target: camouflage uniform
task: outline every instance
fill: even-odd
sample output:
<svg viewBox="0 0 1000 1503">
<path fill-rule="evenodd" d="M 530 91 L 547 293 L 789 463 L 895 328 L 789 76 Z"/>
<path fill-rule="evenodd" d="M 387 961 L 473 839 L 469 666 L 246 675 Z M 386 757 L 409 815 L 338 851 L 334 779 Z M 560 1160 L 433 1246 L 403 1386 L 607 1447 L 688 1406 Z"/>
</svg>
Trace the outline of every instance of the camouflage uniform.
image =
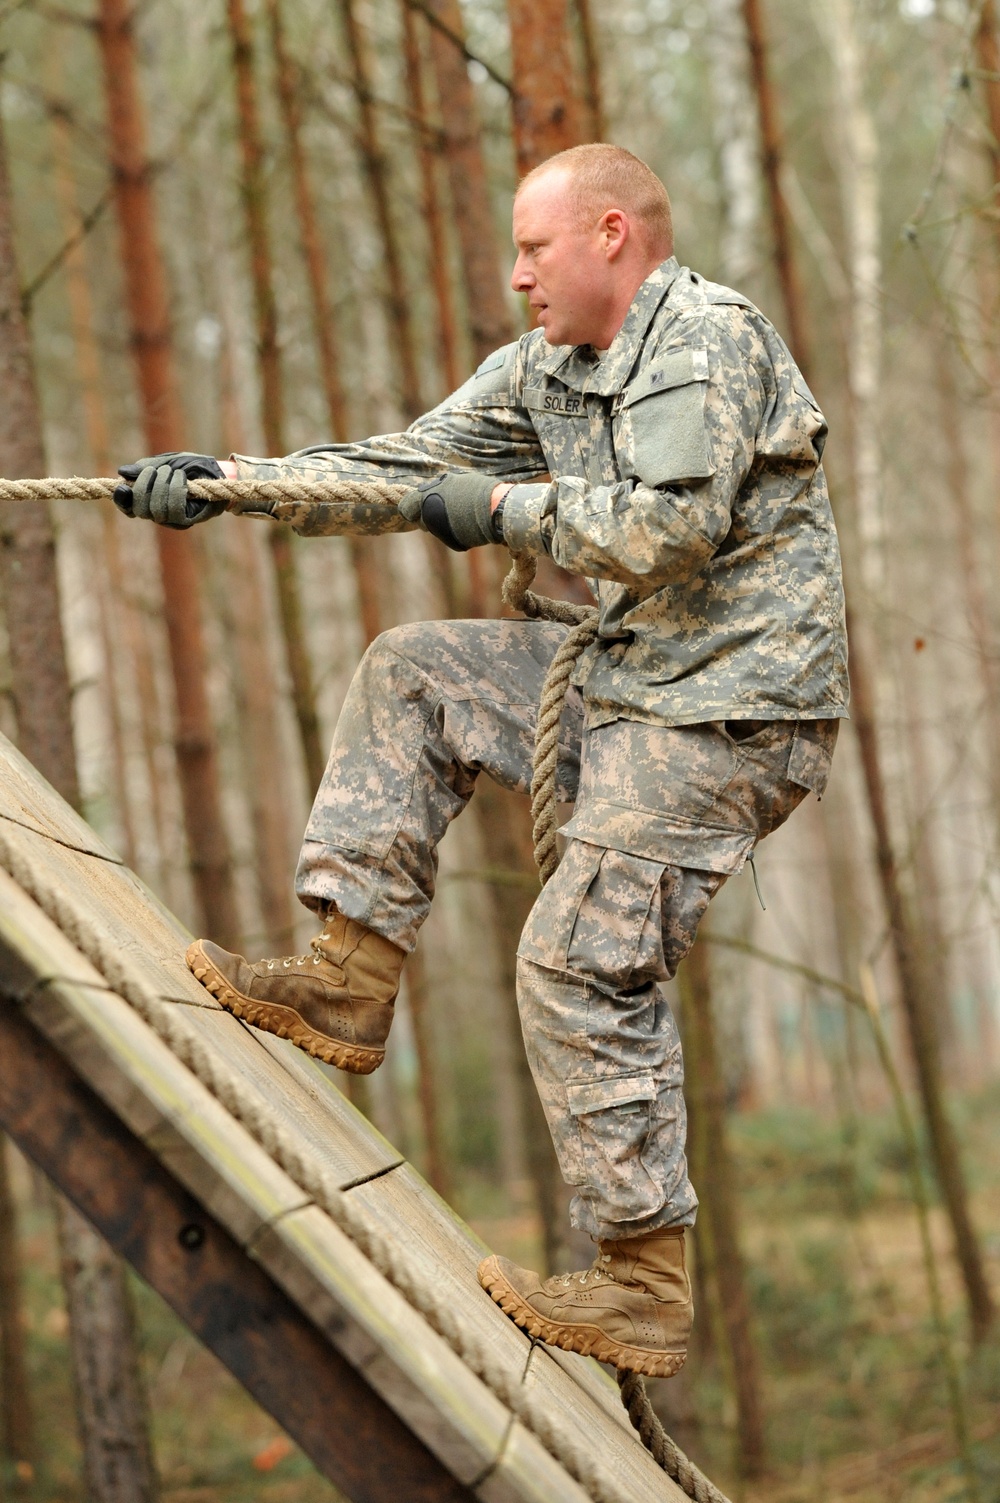
<svg viewBox="0 0 1000 1503">
<path fill-rule="evenodd" d="M 471 466 L 515 483 L 505 502 L 504 533 L 511 547 L 550 554 L 562 567 L 591 579 L 600 603 L 600 635 L 578 666 L 563 723 L 560 796 L 577 802 L 562 863 L 536 904 L 519 946 L 518 992 L 527 1049 L 566 1179 L 577 1188 L 573 1219 L 595 1235 L 611 1239 L 692 1220 L 696 1201 L 686 1176 L 680 1045 L 657 982 L 673 974 L 713 893 L 810 789 L 821 793 L 848 691 L 838 547 L 820 462 L 826 425 L 786 348 L 766 319 L 739 294 L 705 281 L 670 259 L 648 277 L 605 358 L 586 347 L 552 349 L 537 330 L 492 356 L 466 385 L 402 434 L 306 450 L 282 460 L 237 459 L 240 477 L 366 475 L 405 480 Z M 438 840 L 469 797 L 480 768 L 508 787 L 528 787 L 537 696 L 563 628 L 526 622 L 448 622 L 399 627 L 374 643 L 352 683 L 306 835 L 295 886 L 311 907 L 330 902 L 408 950 L 432 897 Z M 303 501 L 292 522 L 304 534 L 322 530 L 322 513 Z M 733 739 L 726 722 L 757 722 L 747 739 Z"/>
</svg>

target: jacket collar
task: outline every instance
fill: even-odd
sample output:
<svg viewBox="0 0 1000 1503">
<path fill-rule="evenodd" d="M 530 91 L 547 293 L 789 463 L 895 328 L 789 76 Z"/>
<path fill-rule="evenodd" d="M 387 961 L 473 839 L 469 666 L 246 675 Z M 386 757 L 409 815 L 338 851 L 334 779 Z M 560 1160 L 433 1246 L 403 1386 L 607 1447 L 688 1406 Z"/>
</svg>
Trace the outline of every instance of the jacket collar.
<svg viewBox="0 0 1000 1503">
<path fill-rule="evenodd" d="M 596 363 L 592 346 L 558 346 L 537 367 L 541 374 L 555 376 L 570 389 L 605 396 L 617 395 L 629 379 L 652 320 L 680 273 L 680 267 L 675 257 L 671 256 L 657 267 L 640 286 L 621 327 L 603 359 Z"/>
</svg>

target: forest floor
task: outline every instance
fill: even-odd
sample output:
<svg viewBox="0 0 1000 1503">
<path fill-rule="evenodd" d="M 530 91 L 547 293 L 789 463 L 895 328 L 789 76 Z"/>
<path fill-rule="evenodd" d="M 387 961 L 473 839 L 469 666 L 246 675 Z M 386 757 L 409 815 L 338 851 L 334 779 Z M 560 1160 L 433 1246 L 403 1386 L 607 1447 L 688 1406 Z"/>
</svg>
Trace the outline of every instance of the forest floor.
<svg viewBox="0 0 1000 1503">
<path fill-rule="evenodd" d="M 741 1485 L 734 1467 L 733 1409 L 714 1354 L 702 1336 L 682 1376 L 655 1386 L 655 1401 L 677 1441 L 740 1503 L 940 1503 L 964 1497 L 914 1214 L 906 1193 L 905 1155 L 889 1117 L 866 1117 L 849 1130 L 805 1110 L 737 1114 L 733 1122 L 755 1322 L 763 1360 L 769 1455 L 767 1480 Z M 329 1503 L 339 1495 L 150 1291 L 135 1281 L 143 1357 L 164 1499 L 179 1503 Z M 82 1503 L 64 1312 L 52 1222 L 44 1187 L 19 1174 L 32 1391 L 37 1413 L 38 1463 L 34 1480 L 16 1494 L 43 1503 Z M 934 1209 L 933 1228 L 955 1345 L 965 1375 L 968 1419 L 982 1482 L 981 1503 L 1000 1503 L 1000 1334 L 975 1354 L 965 1344 L 961 1296 L 942 1215 Z M 1000 1085 L 960 1102 L 960 1122 L 974 1199 L 993 1284 L 1000 1300 Z M 538 1233 L 531 1217 L 510 1214 L 483 1177 L 470 1177 L 458 1195 L 459 1207 L 492 1246 L 529 1263 L 536 1255 Z"/>
</svg>

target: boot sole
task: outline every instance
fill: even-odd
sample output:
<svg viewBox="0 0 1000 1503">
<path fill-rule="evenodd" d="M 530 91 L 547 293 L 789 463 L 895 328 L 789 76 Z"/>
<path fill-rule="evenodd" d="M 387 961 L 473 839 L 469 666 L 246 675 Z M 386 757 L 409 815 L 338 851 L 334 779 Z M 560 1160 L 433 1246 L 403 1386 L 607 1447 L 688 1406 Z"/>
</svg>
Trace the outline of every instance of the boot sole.
<svg viewBox="0 0 1000 1503">
<path fill-rule="evenodd" d="M 551 1345 L 605 1362 L 619 1369 L 627 1369 L 647 1376 L 668 1378 L 676 1374 L 686 1361 L 686 1352 L 654 1352 L 616 1341 L 594 1326 L 583 1324 L 566 1325 L 549 1320 L 532 1307 L 509 1282 L 501 1271 L 495 1255 L 483 1260 L 478 1269 L 479 1282 L 506 1314 L 530 1336 Z"/>
<path fill-rule="evenodd" d="M 350 1073 L 365 1075 L 372 1073 L 383 1062 L 385 1051 L 337 1041 L 312 1029 L 293 1008 L 249 998 L 237 991 L 205 954 L 199 941 L 194 941 L 186 951 L 186 962 L 193 975 L 227 1011 L 255 1027 L 291 1041 L 315 1058 Z"/>
</svg>

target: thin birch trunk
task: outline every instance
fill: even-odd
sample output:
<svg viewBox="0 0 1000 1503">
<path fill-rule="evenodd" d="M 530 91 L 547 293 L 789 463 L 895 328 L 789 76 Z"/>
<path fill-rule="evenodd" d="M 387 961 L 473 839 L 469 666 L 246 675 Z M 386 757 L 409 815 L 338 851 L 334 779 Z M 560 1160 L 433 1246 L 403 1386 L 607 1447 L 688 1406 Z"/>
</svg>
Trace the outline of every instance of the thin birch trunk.
<svg viewBox="0 0 1000 1503">
<path fill-rule="evenodd" d="M 740 13 L 740 0 L 708 0 L 707 44 L 716 139 L 719 156 L 723 204 L 723 219 L 719 251 L 720 279 L 740 289 L 745 279 L 757 270 L 756 232 L 760 216 L 760 159 L 753 96 L 750 85 L 747 35 Z"/>
<path fill-rule="evenodd" d="M 293 949 L 295 925 L 292 882 L 291 815 L 286 788 L 281 772 L 284 755 L 276 715 L 280 694 L 268 642 L 260 635 L 267 590 L 259 532 L 250 526 L 230 527 L 226 540 L 229 565 L 227 597 L 235 659 L 238 703 L 247 792 L 253 829 L 254 861 L 259 899 L 271 954 L 286 955 Z"/>
<path fill-rule="evenodd" d="M 4 510 L 2 544 L 3 592 L 19 743 L 26 756 L 67 800 L 79 809 L 80 798 L 73 744 L 72 707 L 61 620 L 54 540 L 47 506 L 12 503 Z M 12 230 L 12 211 L 5 142 L 0 118 L 0 315 L 6 334 L 0 345 L 0 386 L 5 396 L 0 408 L 0 472 L 11 478 L 45 474 L 42 428 L 27 327 L 21 309 L 20 288 Z M 124 1336 L 109 1347 L 101 1331 L 84 1319 L 72 1328 L 77 1384 L 97 1406 L 112 1406 L 114 1393 L 127 1390 L 138 1368 L 133 1344 Z M 121 1449 L 150 1456 L 143 1412 L 132 1409 L 117 1415 L 117 1442 Z M 121 1333 L 127 1325 L 116 1290 L 110 1286 L 94 1300 L 106 1328 L 114 1324 Z M 71 1221 L 68 1245 L 83 1269 L 114 1256 L 102 1242 L 75 1242 Z M 94 1491 L 95 1503 L 120 1503 L 113 1490 Z M 85 1453 L 94 1439 L 81 1408 L 82 1436 Z M 150 1468 L 140 1499 L 152 1498 L 156 1486 Z"/>
<path fill-rule="evenodd" d="M 9 1465 L 15 1489 L 19 1492 L 32 1480 L 34 1457 L 34 1416 L 26 1363 L 25 1328 L 21 1276 L 21 1259 L 17 1227 L 17 1211 L 9 1171 L 9 1148 L 5 1136 L 0 1133 L 0 1453 Z"/>
<path fill-rule="evenodd" d="M 810 360 L 804 297 L 793 243 L 791 219 L 783 187 L 782 168 L 784 146 L 776 99 L 770 77 L 768 48 L 760 0 L 741 0 L 751 63 L 751 73 L 757 104 L 760 134 L 761 167 L 767 188 L 771 222 L 773 253 L 787 318 L 788 342 L 798 364 L 808 379 Z"/>
<path fill-rule="evenodd" d="M 513 74 L 515 89 L 512 101 L 516 168 L 522 177 L 547 158 L 582 141 L 583 126 L 577 99 L 570 47 L 568 0 L 508 0 Z"/>
<path fill-rule="evenodd" d="M 184 424 L 174 381 L 166 274 L 156 238 L 151 176 L 138 83 L 138 64 L 131 9 L 124 0 L 99 0 L 96 33 L 103 71 L 116 210 L 119 222 L 128 321 L 139 386 L 146 442 L 150 453 L 182 449 Z M 234 944 L 239 931 L 228 841 L 223 823 L 216 746 L 206 690 L 207 656 L 204 642 L 195 545 L 190 536 L 165 528 L 155 529 L 163 584 L 164 606 L 176 698 L 176 751 L 189 853 L 201 924 L 212 938 L 223 944 Z"/>
<path fill-rule="evenodd" d="M 885 706 L 887 692 L 871 674 L 870 663 L 881 661 L 873 646 L 873 614 L 886 598 L 887 580 L 881 458 L 878 423 L 881 389 L 881 280 L 878 145 L 873 119 L 864 96 L 861 51 L 853 0 L 826 0 L 820 11 L 833 63 L 843 141 L 842 188 L 848 242 L 852 313 L 848 373 L 852 412 L 854 497 L 864 615 L 853 633 L 851 674 L 857 732 L 876 841 L 877 858 L 912 1053 L 937 1175 L 951 1224 L 968 1303 L 973 1337 L 981 1339 L 993 1320 L 994 1308 L 968 1204 L 968 1193 L 956 1135 L 946 1108 L 941 1066 L 940 1030 L 935 1001 L 928 992 L 926 967 L 912 909 L 904 897 L 889 818 L 877 724 L 878 709 Z"/>
<path fill-rule="evenodd" d="M 358 114 L 358 142 L 384 258 L 386 312 L 390 330 L 395 341 L 400 375 L 400 394 L 406 421 L 411 422 L 421 413 L 422 407 L 416 351 L 416 336 L 405 283 L 400 240 L 392 214 L 388 167 L 379 139 L 371 65 L 366 40 L 357 17 L 356 0 L 337 0 L 350 62 L 351 78 Z"/>
<path fill-rule="evenodd" d="M 711 1269 L 718 1301 L 720 1337 L 726 1343 L 726 1367 L 735 1400 L 738 1469 L 745 1478 L 759 1477 L 765 1462 L 764 1421 L 759 1358 L 752 1330 L 745 1266 L 739 1240 L 739 1208 L 735 1188 L 735 1172 L 728 1143 L 724 1083 L 719 1062 L 714 1020 L 709 948 L 705 941 L 697 941 L 683 964 L 679 978 L 684 1034 L 686 1092 L 693 1101 L 700 1147 L 699 1170 L 705 1180 L 696 1187 L 704 1197 L 701 1215 L 710 1221 Z"/>
<path fill-rule="evenodd" d="M 418 1097 L 424 1141 L 426 1173 L 429 1183 L 447 1200 L 451 1190 L 451 1177 L 444 1147 L 438 1105 L 439 1095 L 429 1014 L 430 999 L 423 953 L 419 946 L 407 959 L 405 972 L 406 992 L 409 1005 L 418 1065 Z"/>
<path fill-rule="evenodd" d="M 73 177 L 70 129 L 65 115 L 54 111 L 51 120 L 56 187 L 62 213 L 67 250 L 65 265 L 71 324 L 88 442 L 94 475 L 106 475 L 112 473 L 109 432 L 103 398 L 93 310 L 83 241 L 80 235 L 81 219 Z M 136 844 L 128 786 L 121 692 L 122 658 L 118 629 L 123 608 L 123 580 L 116 528 L 117 518 L 106 506 L 101 513 L 104 546 L 103 556 L 108 588 L 99 588 L 97 601 L 104 665 L 104 691 L 117 807 L 123 838 L 123 855 L 129 867 L 136 867 Z"/>
<path fill-rule="evenodd" d="M 428 0 L 443 29 L 430 28 L 431 51 L 444 130 L 444 144 L 453 216 L 458 237 L 473 361 L 478 365 L 493 351 L 513 338 L 513 322 L 506 303 L 497 232 L 486 173 L 478 113 L 464 53 L 450 37 L 464 38 L 464 26 L 459 0 Z"/>
<path fill-rule="evenodd" d="M 274 270 L 268 238 L 267 196 L 263 170 L 264 148 L 260 130 L 251 28 L 242 0 L 227 0 L 226 9 L 236 89 L 237 117 L 241 159 L 241 189 L 253 289 L 264 437 L 270 456 L 285 455 L 284 408 L 274 291 Z M 297 721 L 310 793 L 315 791 L 322 777 L 326 760 L 321 739 L 312 669 L 306 644 L 300 588 L 291 535 L 285 526 L 270 528 L 268 536 L 276 582 L 283 635 Z"/>
<path fill-rule="evenodd" d="M 340 369 L 340 341 L 332 302 L 328 295 L 324 257 L 315 199 L 302 140 L 302 115 L 294 66 L 286 44 L 280 0 L 266 0 L 279 105 L 290 162 L 297 217 L 311 300 L 322 384 L 333 438 L 338 442 L 346 442 L 349 435 L 347 404 Z M 377 563 L 372 539 L 354 537 L 347 539 L 357 590 L 362 636 L 367 646 L 381 631 Z"/>
<path fill-rule="evenodd" d="M 535 898 L 529 886 L 497 886 L 493 891 L 492 909 L 496 926 L 501 979 L 506 1001 L 505 1015 L 510 1032 L 510 1053 L 515 1065 L 524 1137 L 526 1163 L 542 1228 L 543 1273 L 552 1273 L 576 1251 L 567 1221 L 568 1193 L 562 1178 L 545 1115 L 529 1067 L 520 1030 L 516 998 L 516 956 L 521 933 Z M 482 849 L 489 852 L 491 861 L 501 870 L 537 877 L 532 851 L 530 818 L 523 798 L 506 791 L 486 777 L 480 777 L 472 804 L 480 824 Z"/>
<path fill-rule="evenodd" d="M 430 268 L 437 322 L 439 361 L 447 392 L 454 391 L 461 383 L 458 342 L 458 329 L 449 279 L 448 246 L 438 173 L 438 151 L 432 143 L 432 127 L 429 119 L 424 78 L 423 49 L 421 43 L 426 24 L 408 0 L 400 0 L 409 105 L 417 137 L 416 143 L 421 177 L 421 205 L 429 243 Z M 473 549 L 469 555 L 470 562 L 476 553 Z"/>
<path fill-rule="evenodd" d="M 605 121 L 598 40 L 592 11 L 591 0 L 574 0 L 583 61 L 584 102 L 587 114 L 588 140 L 599 142 L 605 139 Z"/>
<path fill-rule="evenodd" d="M 991 135 L 990 150 L 995 191 L 993 209 L 993 217 L 1000 246 L 1000 218 L 996 212 L 1000 207 L 1000 38 L 998 38 L 995 0 L 981 0 L 979 20 L 974 39 L 975 53 L 981 77 Z"/>
</svg>

